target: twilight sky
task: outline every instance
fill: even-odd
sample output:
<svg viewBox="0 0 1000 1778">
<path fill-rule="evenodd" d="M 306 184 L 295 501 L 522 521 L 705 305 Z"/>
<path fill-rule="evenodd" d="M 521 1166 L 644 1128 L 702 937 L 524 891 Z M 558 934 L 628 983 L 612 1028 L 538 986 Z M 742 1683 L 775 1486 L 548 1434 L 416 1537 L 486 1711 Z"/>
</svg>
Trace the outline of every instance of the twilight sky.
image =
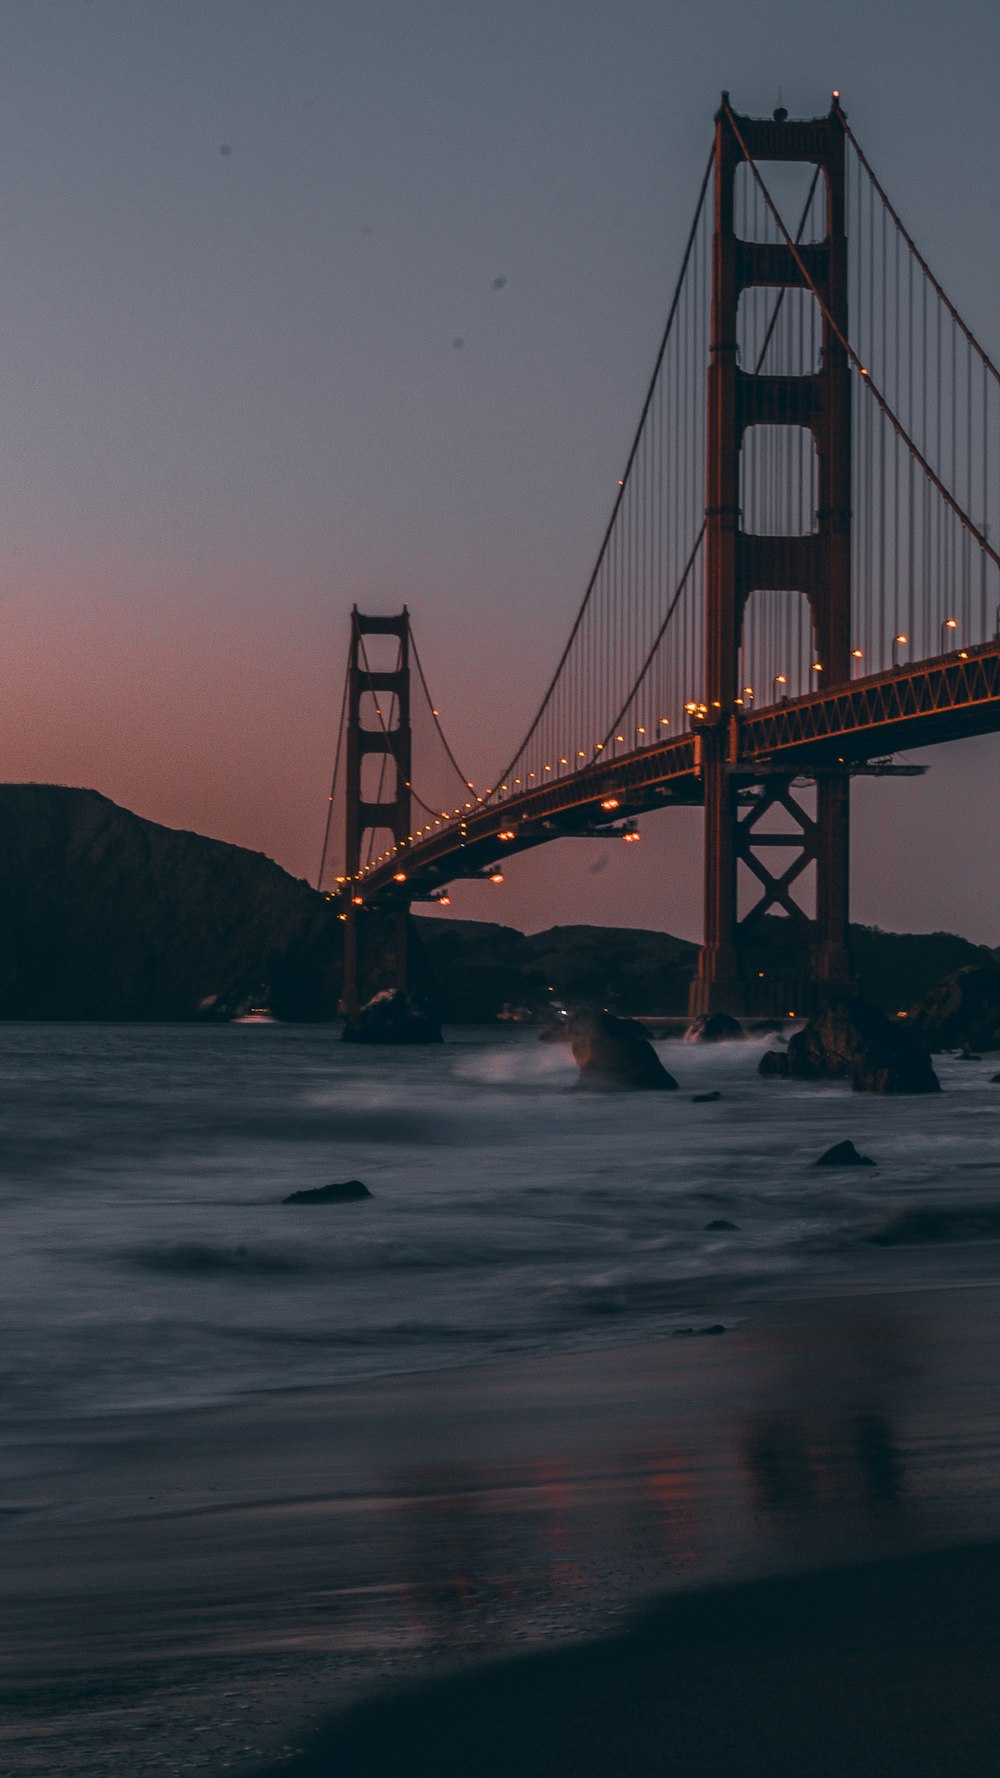
<svg viewBox="0 0 1000 1778">
<path fill-rule="evenodd" d="M 318 863 L 350 609 L 411 609 L 425 667 L 459 755 L 487 783 L 529 719 L 582 593 L 640 407 L 723 86 L 741 111 L 821 113 L 838 85 L 857 134 L 927 257 L 987 349 L 1000 353 L 1000 144 L 996 98 L 1000 13 L 974 0 L 854 0 L 822 11 L 789 1 L 477 0 L 2 0 L 0 7 L 0 459 L 3 777 L 90 785 L 148 817 L 252 846 L 312 878 Z M 931 768 L 923 780 L 862 783 L 855 792 L 854 917 L 900 930 L 946 926 L 1000 944 L 999 736 L 918 755 Z M 682 811 L 648 818 L 642 847 L 566 842 L 510 862 L 505 886 L 460 885 L 451 911 L 533 927 L 579 920 L 654 926 L 697 937 L 700 923 L 699 815 Z"/>
</svg>

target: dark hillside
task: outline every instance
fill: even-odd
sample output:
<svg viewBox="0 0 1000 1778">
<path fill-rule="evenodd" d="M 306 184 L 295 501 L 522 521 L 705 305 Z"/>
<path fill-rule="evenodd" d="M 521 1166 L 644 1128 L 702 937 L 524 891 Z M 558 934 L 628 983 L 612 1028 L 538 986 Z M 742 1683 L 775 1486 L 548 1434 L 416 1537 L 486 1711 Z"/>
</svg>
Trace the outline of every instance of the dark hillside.
<svg viewBox="0 0 1000 1778">
<path fill-rule="evenodd" d="M 298 1019 L 333 1016 L 340 980 L 340 937 L 327 900 L 259 853 L 140 819 L 94 791 L 31 784 L 0 786 L 0 1016 L 8 1018 L 186 1019 L 229 1013 L 266 990 L 277 1015 Z"/>
<path fill-rule="evenodd" d="M 417 920 L 445 1020 L 490 1020 L 507 1004 L 540 1010 L 556 1001 L 574 1007 L 605 1007 L 624 1014 L 685 1014 L 689 985 L 697 964 L 697 945 L 662 932 L 616 927 L 566 926 L 528 935 L 491 923 L 454 920 Z M 953 933 L 899 934 L 861 926 L 851 927 L 852 962 L 860 993 L 889 1014 L 907 1008 L 958 967 L 982 962 L 990 953 Z M 769 919 L 750 967 L 791 979 L 808 971 L 808 954 L 783 919 Z"/>
<path fill-rule="evenodd" d="M 493 1020 L 506 1004 L 537 1010 L 556 1002 L 651 1013 L 681 1012 L 686 1008 L 688 987 L 696 962 L 698 947 L 665 933 L 616 927 L 565 926 L 530 935 L 493 923 L 439 919 L 418 921 L 422 944 L 432 970 L 443 1018 L 454 1020 Z"/>
<path fill-rule="evenodd" d="M 889 1013 L 907 1010 L 913 1001 L 924 997 L 946 977 L 963 967 L 982 963 L 992 958 L 989 950 L 952 933 L 940 932 L 921 934 L 891 933 L 870 927 L 854 926 L 851 930 L 851 955 L 864 996 Z"/>
</svg>

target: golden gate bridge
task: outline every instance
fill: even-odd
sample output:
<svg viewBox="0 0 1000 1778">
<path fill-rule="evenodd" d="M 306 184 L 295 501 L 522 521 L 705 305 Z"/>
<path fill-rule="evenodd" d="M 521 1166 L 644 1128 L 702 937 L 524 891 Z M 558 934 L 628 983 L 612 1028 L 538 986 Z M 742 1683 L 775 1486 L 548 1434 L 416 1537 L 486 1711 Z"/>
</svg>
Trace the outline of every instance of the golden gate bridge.
<svg viewBox="0 0 1000 1778">
<path fill-rule="evenodd" d="M 345 926 L 345 1008 L 356 1005 L 358 936 L 373 909 L 395 916 L 397 985 L 406 986 L 408 911 L 415 900 L 447 901 L 447 885 L 459 878 L 502 877 L 505 856 L 568 835 L 638 838 L 637 816 L 674 803 L 704 805 L 705 930 L 691 1012 L 763 1010 L 753 959 L 766 916 L 779 914 L 808 951 L 811 998 L 848 983 L 849 796 L 854 774 L 914 770 L 891 763 L 892 753 L 1000 728 L 1000 373 L 938 282 L 869 163 L 835 92 L 829 114 L 815 119 L 741 117 L 724 96 L 656 361 L 607 525 L 569 635 L 525 735 L 487 785 L 468 777 L 453 753 L 428 687 L 406 610 L 392 617 L 354 613 L 319 886 L 329 881 Z"/>
</svg>

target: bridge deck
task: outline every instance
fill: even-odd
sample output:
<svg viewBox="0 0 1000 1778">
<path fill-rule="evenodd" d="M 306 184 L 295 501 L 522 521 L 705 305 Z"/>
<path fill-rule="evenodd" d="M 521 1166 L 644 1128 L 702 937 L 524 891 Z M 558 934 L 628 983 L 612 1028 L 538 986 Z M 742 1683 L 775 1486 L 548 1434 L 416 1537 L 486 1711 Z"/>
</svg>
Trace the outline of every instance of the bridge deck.
<svg viewBox="0 0 1000 1778">
<path fill-rule="evenodd" d="M 700 737 L 697 727 L 679 737 L 613 758 L 608 755 L 560 780 L 476 808 L 394 853 L 391 859 L 364 871 L 359 889 L 367 904 L 418 899 L 459 878 L 480 875 L 502 857 L 564 837 L 601 834 L 622 820 L 662 806 L 701 803 Z M 856 763 L 903 748 L 912 749 L 1000 729 L 1000 637 L 990 643 L 858 679 L 845 686 L 758 709 L 740 719 L 734 769 L 783 765 L 796 772 L 832 763 Z M 613 811 L 601 807 L 611 797 L 617 802 Z M 404 884 L 394 881 L 399 871 L 407 872 Z"/>
</svg>

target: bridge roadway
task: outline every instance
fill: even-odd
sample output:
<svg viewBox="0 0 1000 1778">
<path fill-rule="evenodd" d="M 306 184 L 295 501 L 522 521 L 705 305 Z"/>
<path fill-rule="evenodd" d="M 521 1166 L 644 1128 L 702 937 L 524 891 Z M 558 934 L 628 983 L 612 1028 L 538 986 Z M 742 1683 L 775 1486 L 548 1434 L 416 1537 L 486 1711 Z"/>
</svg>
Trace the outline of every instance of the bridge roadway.
<svg viewBox="0 0 1000 1778">
<path fill-rule="evenodd" d="M 370 906 L 424 899 L 456 879 L 483 876 L 506 856 L 562 837 L 607 835 L 620 823 L 657 807 L 701 804 L 700 756 L 705 723 L 696 723 L 686 733 L 613 759 L 610 754 L 556 781 L 475 808 L 364 871 L 356 890 Z M 841 763 L 858 764 L 889 753 L 1000 730 L 1000 634 L 991 643 L 854 679 L 850 684 L 751 711 L 733 723 L 730 746 L 734 771 L 751 781 L 765 768 L 805 772 Z M 617 801 L 613 811 L 601 806 L 612 797 Z M 406 881 L 394 880 L 404 870 Z"/>
</svg>

